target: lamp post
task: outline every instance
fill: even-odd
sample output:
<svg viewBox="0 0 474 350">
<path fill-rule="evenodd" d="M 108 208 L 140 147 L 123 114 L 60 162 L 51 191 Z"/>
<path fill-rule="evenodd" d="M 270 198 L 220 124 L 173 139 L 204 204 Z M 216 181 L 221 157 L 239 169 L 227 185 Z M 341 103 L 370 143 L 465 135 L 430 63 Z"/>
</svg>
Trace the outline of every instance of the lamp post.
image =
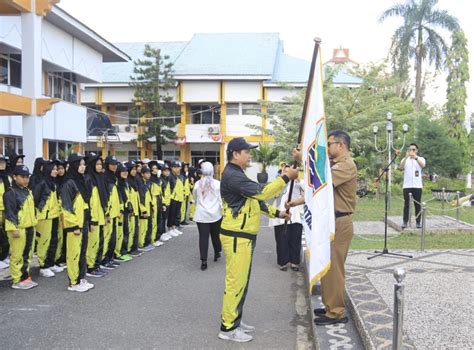
<svg viewBox="0 0 474 350">
<path fill-rule="evenodd" d="M 395 151 L 397 150 L 394 145 L 392 116 L 392 112 L 388 112 L 386 116 L 387 123 L 386 124 L 386 144 L 382 149 L 378 148 L 377 143 L 377 135 L 379 130 L 378 126 L 373 126 L 374 142 L 375 148 L 377 152 L 382 153 L 388 151 L 388 160 L 387 164 L 390 164 L 392 161 L 392 150 Z M 392 168 L 391 165 L 387 173 L 388 179 L 388 187 L 387 191 L 389 207 L 391 203 L 391 196 L 392 174 Z M 403 124 L 402 130 L 403 132 L 403 142 L 400 148 L 401 150 L 405 145 L 406 135 L 409 128 L 407 124 Z"/>
</svg>

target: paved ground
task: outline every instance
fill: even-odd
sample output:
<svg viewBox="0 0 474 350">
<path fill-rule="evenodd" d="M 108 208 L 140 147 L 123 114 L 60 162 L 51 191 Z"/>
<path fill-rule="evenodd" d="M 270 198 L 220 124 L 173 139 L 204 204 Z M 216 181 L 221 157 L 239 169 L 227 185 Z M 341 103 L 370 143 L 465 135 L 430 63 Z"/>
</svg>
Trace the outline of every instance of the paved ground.
<svg viewBox="0 0 474 350">
<path fill-rule="evenodd" d="M 1 349 L 12 349 L 27 348 L 44 349 L 85 348 L 89 349 L 122 348 L 145 349 L 153 348 L 168 349 L 192 348 L 301 349 L 312 349 L 312 343 L 305 283 L 301 272 L 282 272 L 277 268 L 273 232 L 268 228 L 263 228 L 257 243 L 250 287 L 244 311 L 244 321 L 257 327 L 254 341 L 244 345 L 230 344 L 218 339 L 225 261 L 209 262 L 209 270 L 201 273 L 196 227 L 187 228 L 183 235 L 155 250 L 122 266 L 105 278 L 91 281 L 97 284 L 95 288 L 87 293 L 80 294 L 66 291 L 67 280 L 64 273 L 50 279 L 38 277 L 38 268 L 33 268 L 33 277 L 41 286 L 29 291 L 12 290 L 8 281 L 0 281 L 0 308 L 2 315 L 0 325 Z"/>
<path fill-rule="evenodd" d="M 455 232 L 470 233 L 474 233 L 474 225 L 461 221 L 457 221 L 456 219 L 449 216 L 443 215 L 431 215 L 430 213 L 426 217 L 426 233 L 450 233 Z M 388 225 L 392 228 L 398 231 L 402 231 L 401 226 L 403 220 L 402 216 L 389 216 L 388 219 Z M 410 226 L 402 232 L 411 232 L 420 234 L 422 229 L 416 229 L 414 219 Z"/>
<path fill-rule="evenodd" d="M 389 256 L 383 256 L 370 260 L 366 259 L 374 254 L 366 251 L 350 252 L 346 264 L 346 287 L 353 309 L 354 317 L 358 323 L 366 346 L 371 349 L 391 349 L 392 330 L 393 294 L 395 280 L 393 276 L 394 267 L 403 267 L 406 271 L 405 286 L 405 318 L 404 327 L 406 334 L 404 341 L 404 348 L 431 349 L 474 349 L 474 336 L 472 330 L 474 326 L 474 250 L 470 250 L 433 250 L 422 253 L 418 251 L 400 252 L 413 255 L 413 259 Z"/>
</svg>

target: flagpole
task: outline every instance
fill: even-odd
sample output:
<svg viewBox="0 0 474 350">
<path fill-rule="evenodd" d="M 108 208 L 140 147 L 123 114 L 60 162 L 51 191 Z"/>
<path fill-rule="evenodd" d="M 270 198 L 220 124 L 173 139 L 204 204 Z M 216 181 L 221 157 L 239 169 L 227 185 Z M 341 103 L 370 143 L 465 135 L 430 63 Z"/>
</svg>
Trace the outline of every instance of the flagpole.
<svg viewBox="0 0 474 350">
<path fill-rule="evenodd" d="M 302 140 L 307 110 L 309 102 L 309 98 L 311 94 L 311 90 L 313 83 L 315 68 L 321 40 L 320 38 L 314 38 L 315 43 L 314 47 L 312 60 L 310 70 L 307 87 L 303 108 L 298 137 L 297 144 L 298 149 Z M 288 201 L 290 203 L 294 187 L 294 180 L 291 180 L 290 185 L 288 196 Z M 286 235 L 287 229 L 287 221 L 285 221 L 284 226 L 284 232 Z M 296 159 L 293 163 L 293 168 L 297 168 L 298 165 Z M 289 214 L 290 210 L 289 207 L 285 212 Z"/>
</svg>

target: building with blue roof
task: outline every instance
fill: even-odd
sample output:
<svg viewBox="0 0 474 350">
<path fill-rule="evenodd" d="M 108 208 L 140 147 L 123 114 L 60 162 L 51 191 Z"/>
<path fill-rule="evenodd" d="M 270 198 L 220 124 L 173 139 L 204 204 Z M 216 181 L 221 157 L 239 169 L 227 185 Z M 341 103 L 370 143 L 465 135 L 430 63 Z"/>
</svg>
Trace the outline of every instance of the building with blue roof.
<svg viewBox="0 0 474 350">
<path fill-rule="evenodd" d="M 177 141 L 163 146 L 165 160 L 180 159 L 193 164 L 203 157 L 224 168 L 226 144 L 234 137 L 243 136 L 250 142 L 270 142 L 274 140 L 247 125 L 257 125 L 265 129 L 269 126 L 266 120 L 260 116 L 266 107 L 261 105 L 262 100 L 279 101 L 293 93 L 288 87 L 299 89 L 306 87 L 311 62 L 284 54 L 284 45 L 278 33 L 197 33 L 189 41 L 163 42 L 117 43 L 113 44 L 132 58 L 129 62 L 115 63 L 104 63 L 102 69 L 102 83 L 86 85 L 81 101 L 92 109 L 108 115 L 118 134 L 120 140 L 99 143 L 100 149 L 93 135 L 86 146 L 87 150 L 114 154 L 120 159 L 157 157 L 151 140 L 142 147 L 136 146 L 137 132 L 136 106 L 132 104 L 134 90 L 129 85 L 133 74 L 134 60 L 142 58 L 145 44 L 160 49 L 163 56 L 169 56 L 169 62 L 173 63 L 174 77 L 177 82 L 176 88 L 168 91 L 173 100 L 169 108 L 176 110 L 174 119 L 177 124 Z M 347 70 L 340 69 L 334 79 L 335 84 L 361 84 L 360 78 L 351 76 Z M 256 166 L 249 174 L 258 172 Z"/>
</svg>

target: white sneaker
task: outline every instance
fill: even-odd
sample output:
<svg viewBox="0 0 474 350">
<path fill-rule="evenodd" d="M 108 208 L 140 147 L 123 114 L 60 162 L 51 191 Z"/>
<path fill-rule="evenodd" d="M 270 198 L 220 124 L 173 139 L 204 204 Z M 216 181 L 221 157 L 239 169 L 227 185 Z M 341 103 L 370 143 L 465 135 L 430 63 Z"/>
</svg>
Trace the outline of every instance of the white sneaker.
<svg viewBox="0 0 474 350">
<path fill-rule="evenodd" d="M 179 232 L 178 234 L 175 229 L 168 231 L 168 234 L 173 237 L 175 237 L 179 236 Z"/>
<path fill-rule="evenodd" d="M 80 284 L 81 285 L 85 286 L 88 290 L 94 288 L 94 284 L 90 283 L 85 279 L 81 279 Z"/>
<path fill-rule="evenodd" d="M 55 275 L 55 274 L 51 269 L 47 268 L 42 268 L 44 269 L 40 269 L 40 275 L 43 277 L 49 278 L 50 277 L 54 277 Z"/>
<path fill-rule="evenodd" d="M 238 342 L 247 342 L 252 341 L 253 337 L 243 332 L 240 328 L 239 328 L 234 329 L 234 330 L 226 332 L 222 331 L 218 334 L 218 338 L 225 340 L 228 340 Z"/>
<path fill-rule="evenodd" d="M 157 241 L 152 244 L 156 247 L 162 246 L 164 243 L 158 240 L 159 241 Z"/>
<path fill-rule="evenodd" d="M 86 286 L 81 283 L 74 285 L 72 285 L 68 286 L 68 291 L 81 292 L 79 293 L 86 292 L 90 289 L 86 287 Z"/>
<path fill-rule="evenodd" d="M 0 269 L 5 269 L 9 267 L 9 264 L 4 261 L 0 260 Z"/>
<path fill-rule="evenodd" d="M 49 269 L 55 273 L 59 273 L 64 271 L 64 268 L 61 267 L 57 265 L 55 265 L 49 268 Z"/>
<path fill-rule="evenodd" d="M 178 230 L 180 229 L 175 228 L 174 231 L 179 235 L 183 234 L 183 231 Z"/>
<path fill-rule="evenodd" d="M 241 321 L 240 324 L 240 329 L 245 333 L 250 333 L 255 331 L 255 327 L 250 325 L 248 325 Z"/>
</svg>

